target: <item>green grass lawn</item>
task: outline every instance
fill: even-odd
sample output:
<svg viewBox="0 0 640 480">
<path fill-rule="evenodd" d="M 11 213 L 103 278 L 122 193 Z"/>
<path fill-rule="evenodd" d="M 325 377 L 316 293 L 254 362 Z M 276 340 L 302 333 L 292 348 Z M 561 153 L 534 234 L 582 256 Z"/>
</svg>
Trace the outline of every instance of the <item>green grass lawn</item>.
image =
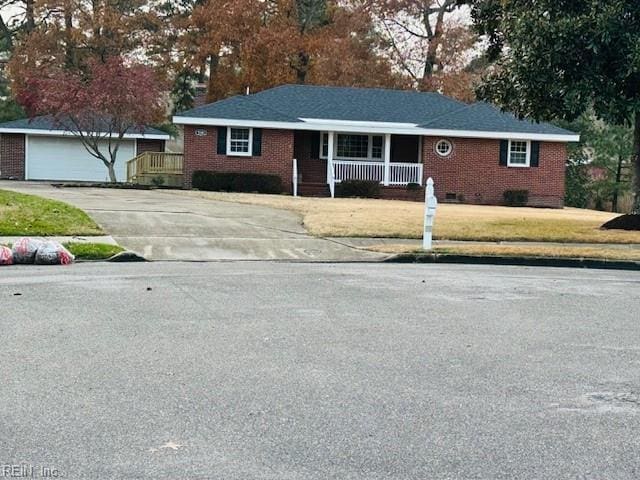
<svg viewBox="0 0 640 480">
<path fill-rule="evenodd" d="M 85 212 L 68 204 L 35 196 L 0 190 L 0 235 L 11 236 L 89 235 L 102 235 L 103 231 Z"/>
<path fill-rule="evenodd" d="M 76 260 L 103 260 L 109 258 L 118 253 L 119 253 L 125 250 L 121 247 L 116 245 L 96 243 L 67 243 L 64 245 L 76 258 Z"/>
</svg>

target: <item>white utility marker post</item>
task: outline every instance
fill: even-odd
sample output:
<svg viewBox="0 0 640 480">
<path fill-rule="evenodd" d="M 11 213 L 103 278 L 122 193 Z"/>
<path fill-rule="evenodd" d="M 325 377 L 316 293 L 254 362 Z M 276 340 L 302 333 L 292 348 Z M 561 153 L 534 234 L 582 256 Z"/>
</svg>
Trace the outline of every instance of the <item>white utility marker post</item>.
<svg viewBox="0 0 640 480">
<path fill-rule="evenodd" d="M 293 173 L 292 177 L 293 183 L 293 196 L 296 197 L 298 196 L 297 192 L 298 188 L 298 170 L 297 159 L 293 158 Z"/>
<path fill-rule="evenodd" d="M 384 162 L 383 185 L 387 187 L 390 183 L 390 171 L 391 149 L 391 134 L 386 134 L 384 138 Z"/>
<path fill-rule="evenodd" d="M 434 219 L 438 202 L 434 192 L 434 183 L 433 178 L 429 177 L 426 184 L 425 195 L 425 204 L 424 225 L 423 248 L 425 250 L 432 250 L 432 234 Z"/>
</svg>

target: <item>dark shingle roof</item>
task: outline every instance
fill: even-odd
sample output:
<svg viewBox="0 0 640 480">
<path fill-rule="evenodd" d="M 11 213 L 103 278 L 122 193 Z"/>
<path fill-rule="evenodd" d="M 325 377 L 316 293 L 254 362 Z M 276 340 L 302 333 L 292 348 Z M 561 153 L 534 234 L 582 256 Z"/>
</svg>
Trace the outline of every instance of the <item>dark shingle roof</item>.
<svg viewBox="0 0 640 480">
<path fill-rule="evenodd" d="M 40 116 L 30 119 L 26 118 L 0 123 L 0 129 L 33 130 L 48 130 L 64 132 L 68 130 L 59 122 L 55 122 L 51 116 Z M 153 127 L 145 126 L 142 131 L 138 129 L 134 130 L 128 133 L 143 135 L 168 135 L 167 133 Z"/>
<path fill-rule="evenodd" d="M 296 116 L 292 116 L 275 109 L 266 102 L 258 102 L 257 94 L 249 96 L 235 96 L 220 101 L 195 108 L 179 114 L 181 116 L 205 118 L 223 118 L 241 120 L 273 121 L 290 122 L 296 122 L 300 121 Z"/>
<path fill-rule="evenodd" d="M 180 113 L 178 117 L 285 122 L 300 122 L 304 118 L 347 121 L 405 123 L 419 126 L 426 129 L 541 134 L 571 135 L 574 133 L 546 123 L 537 123 L 520 119 L 493 106 L 482 102 L 468 105 L 437 93 L 431 93 L 373 88 L 331 87 L 303 85 L 284 85 L 247 96 L 237 96 Z"/>
<path fill-rule="evenodd" d="M 459 108 L 462 104 L 454 100 L 436 93 L 422 93 L 411 91 L 381 89 L 301 86 L 284 86 L 262 92 L 261 101 L 282 105 L 289 115 L 305 118 L 360 121 L 406 123 L 419 123 L 415 120 L 432 118 Z"/>
<path fill-rule="evenodd" d="M 439 94 L 385 89 L 340 87 L 330 87 L 299 85 L 285 85 L 247 96 L 234 97 L 180 113 L 178 116 L 210 118 L 223 118 L 245 120 L 286 121 L 297 121 L 301 118 L 381 122 L 407 123 L 416 124 L 459 108 L 464 104 Z"/>
<path fill-rule="evenodd" d="M 511 113 L 503 112 L 493 105 L 482 102 L 478 102 L 420 125 L 420 127 L 428 129 L 483 131 L 490 131 L 516 133 L 554 134 L 561 135 L 572 135 L 572 132 L 547 123 L 538 123 L 518 118 Z"/>
</svg>

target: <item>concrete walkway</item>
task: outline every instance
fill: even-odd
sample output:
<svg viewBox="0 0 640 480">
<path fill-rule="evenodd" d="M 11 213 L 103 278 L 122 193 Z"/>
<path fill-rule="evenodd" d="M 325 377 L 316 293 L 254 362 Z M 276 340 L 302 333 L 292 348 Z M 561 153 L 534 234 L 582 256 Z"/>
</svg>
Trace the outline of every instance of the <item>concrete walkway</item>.
<svg viewBox="0 0 640 480">
<path fill-rule="evenodd" d="M 312 237 L 307 234 L 298 215 L 291 212 L 263 207 L 214 201 L 178 195 L 160 190 L 142 190 L 77 187 L 58 188 L 44 182 L 22 182 L 0 181 L 0 188 L 64 201 L 85 211 L 119 244 L 151 260 L 211 261 L 216 260 L 288 260 L 311 261 L 382 261 L 387 255 L 370 252 L 330 240 Z"/>
<path fill-rule="evenodd" d="M 104 235 L 100 236 L 56 236 L 46 237 L 48 240 L 52 240 L 63 244 L 68 243 L 96 243 L 112 245 L 118 245 L 114 238 L 108 235 Z M 13 244 L 15 241 L 24 236 L 0 236 L 0 245 L 4 245 Z"/>
</svg>

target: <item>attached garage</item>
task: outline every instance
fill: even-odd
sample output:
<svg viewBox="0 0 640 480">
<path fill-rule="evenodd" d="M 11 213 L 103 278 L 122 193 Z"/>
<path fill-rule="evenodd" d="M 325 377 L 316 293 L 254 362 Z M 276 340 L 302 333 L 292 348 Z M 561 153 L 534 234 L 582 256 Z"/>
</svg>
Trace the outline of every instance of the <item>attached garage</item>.
<svg viewBox="0 0 640 480">
<path fill-rule="evenodd" d="M 26 140 L 26 151 L 25 180 L 58 180 L 108 182 L 109 178 L 106 166 L 98 159 L 90 155 L 78 139 L 66 137 L 56 137 L 27 135 Z M 136 156 L 136 140 L 123 140 L 120 145 L 115 166 L 118 181 L 126 181 L 126 162 Z M 101 151 L 107 152 L 108 146 L 106 141 L 101 146 Z"/>
<path fill-rule="evenodd" d="M 0 124 L 0 178 L 20 180 L 76 181 L 93 182 L 104 182 L 109 180 L 107 168 L 99 159 L 88 153 L 80 139 L 69 132 L 55 126 L 54 122 L 44 117 L 38 117 L 32 120 L 24 119 Z M 145 151 L 165 151 L 165 141 L 170 139 L 169 135 L 159 130 L 147 127 L 141 132 L 127 133 L 120 144 L 115 165 L 118 182 L 126 181 L 126 162 Z M 100 146 L 101 152 L 108 156 L 108 143 L 105 139 Z"/>
</svg>

